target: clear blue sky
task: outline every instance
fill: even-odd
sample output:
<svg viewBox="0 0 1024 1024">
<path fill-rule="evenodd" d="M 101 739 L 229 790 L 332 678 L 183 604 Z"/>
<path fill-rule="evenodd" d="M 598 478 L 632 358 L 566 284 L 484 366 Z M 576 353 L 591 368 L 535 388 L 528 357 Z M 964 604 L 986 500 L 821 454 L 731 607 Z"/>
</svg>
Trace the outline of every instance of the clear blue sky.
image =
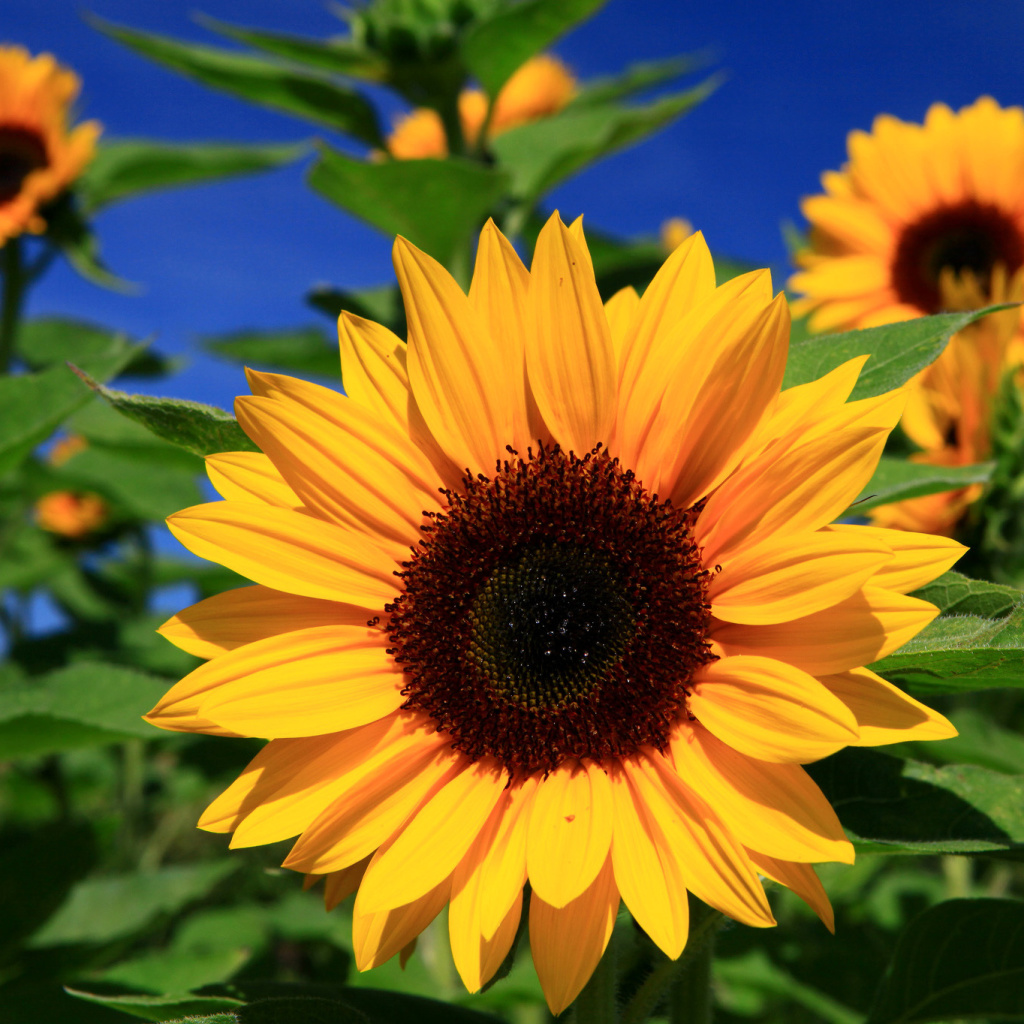
<svg viewBox="0 0 1024 1024">
<path fill-rule="evenodd" d="M 774 267 L 780 287 L 786 270 L 779 222 L 799 219 L 798 198 L 817 188 L 818 173 L 843 161 L 847 130 L 868 126 L 878 111 L 918 120 L 934 99 L 960 106 L 987 92 L 1005 105 L 1024 101 L 1020 51 L 1024 33 L 1024 5 L 1014 0 L 932 3 L 921 0 L 791 0 L 785 3 L 721 0 L 700 4 L 673 0 L 613 0 L 602 13 L 559 45 L 557 50 L 582 79 L 612 72 L 631 62 L 712 47 L 730 76 L 725 86 L 700 109 L 657 138 L 606 162 L 560 189 L 554 199 L 564 212 L 621 234 L 655 233 L 664 218 L 681 214 L 703 229 L 713 250 Z M 140 336 L 155 336 L 160 351 L 189 357 L 190 367 L 158 390 L 227 407 L 244 385 L 239 370 L 196 354 L 196 336 L 247 327 L 287 327 L 323 321 L 305 307 L 301 297 L 315 281 L 357 287 L 392 279 L 388 241 L 304 189 L 301 165 L 268 175 L 148 197 L 112 208 L 97 221 L 106 257 L 113 270 L 145 287 L 140 296 L 113 295 L 81 281 L 68 268 L 55 269 L 33 295 L 32 312 L 82 316 Z M 84 24 L 81 5 L 71 0 L 6 0 L 1 28 L 7 40 L 52 53 L 78 71 L 84 80 L 81 113 L 102 120 L 109 136 L 147 136 L 163 139 L 286 141 L 315 136 L 312 127 L 203 89 L 126 51 Z M 189 18 L 196 9 L 228 21 L 315 35 L 338 32 L 338 22 L 320 0 L 93 0 L 87 8 L 110 20 L 195 40 L 214 40 Z"/>
</svg>

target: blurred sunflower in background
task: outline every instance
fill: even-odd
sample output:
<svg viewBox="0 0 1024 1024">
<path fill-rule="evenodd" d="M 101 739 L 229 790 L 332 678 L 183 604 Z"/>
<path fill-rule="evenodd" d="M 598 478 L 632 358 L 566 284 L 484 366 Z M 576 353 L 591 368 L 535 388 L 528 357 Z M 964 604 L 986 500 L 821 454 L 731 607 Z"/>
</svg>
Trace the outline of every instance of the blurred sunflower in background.
<svg viewBox="0 0 1024 1024">
<path fill-rule="evenodd" d="M 949 722 L 863 667 L 905 643 L 937 614 L 933 605 L 905 595 L 950 567 L 964 549 L 952 540 L 875 527 L 830 525 L 862 491 L 905 404 L 903 391 L 847 402 L 864 360 L 855 358 L 819 380 L 780 392 L 789 339 L 789 307 L 762 270 L 716 285 L 712 259 L 700 233 L 677 246 L 642 297 L 629 287 L 602 305 L 580 222 L 567 228 L 555 214 L 541 231 L 530 271 L 492 222 L 483 230 L 468 296 L 437 262 L 399 238 L 394 257 L 409 322 L 408 346 L 384 327 L 343 312 L 338 324 L 347 395 L 282 375 L 250 373 L 253 396 L 237 399 L 238 420 L 262 451 L 209 456 L 209 477 L 225 499 L 171 516 L 171 531 L 195 553 L 239 571 L 257 585 L 211 597 L 171 618 L 162 634 L 208 662 L 172 688 L 148 717 L 163 729 L 270 739 L 237 781 L 208 808 L 199 824 L 243 847 L 299 837 L 284 865 L 325 881 L 328 908 L 353 892 L 356 963 L 366 970 L 403 951 L 446 905 L 455 965 L 473 992 L 493 977 L 515 938 L 527 895 L 531 954 L 551 1010 L 561 1012 L 587 983 L 607 944 L 621 902 L 668 957 L 679 957 L 688 939 L 688 894 L 755 928 L 775 923 L 759 875 L 792 888 L 832 927 L 831 908 L 811 864 L 853 860 L 853 850 L 825 797 L 801 766 L 847 746 L 953 736 Z"/>
<path fill-rule="evenodd" d="M 936 313 L 1024 300 L 1024 109 L 1003 108 L 987 96 L 955 113 L 941 102 L 929 107 L 923 126 L 885 115 L 876 118 L 871 132 L 855 131 L 848 136 L 848 162 L 841 171 L 828 171 L 822 177 L 825 194 L 805 198 L 800 207 L 810 223 L 809 245 L 794 257 L 800 269 L 788 285 L 801 296 L 793 306 L 815 332 L 869 327 Z M 1004 374 L 1020 365 L 1024 351 L 1019 310 L 995 314 L 956 335 L 940 358 L 913 380 L 902 426 L 922 451 L 915 460 L 940 465 L 964 465 L 985 461 L 992 453 L 991 420 Z M 883 507 L 872 513 L 877 523 L 950 535 L 983 487 L 977 486 Z"/>
<path fill-rule="evenodd" d="M 522 124 L 555 114 L 567 105 L 575 93 L 576 80 L 566 66 L 555 55 L 543 54 L 530 59 L 515 72 L 498 94 L 486 130 L 489 137 L 493 137 Z M 397 159 L 443 158 L 448 155 L 448 146 L 440 114 L 429 108 L 418 108 L 399 118 L 387 141 L 390 154 Z M 459 114 L 464 139 L 469 146 L 475 146 L 487 121 L 488 98 L 480 89 L 464 89 L 459 97 Z"/>
<path fill-rule="evenodd" d="M 22 46 L 0 47 L 0 243 L 25 232 L 40 234 L 47 227 L 42 209 L 62 193 L 80 174 L 93 155 L 101 127 L 97 121 L 83 122 L 73 128 L 69 126 L 71 107 L 80 90 L 80 81 L 74 73 L 63 67 L 48 53 L 33 58 Z"/>
</svg>

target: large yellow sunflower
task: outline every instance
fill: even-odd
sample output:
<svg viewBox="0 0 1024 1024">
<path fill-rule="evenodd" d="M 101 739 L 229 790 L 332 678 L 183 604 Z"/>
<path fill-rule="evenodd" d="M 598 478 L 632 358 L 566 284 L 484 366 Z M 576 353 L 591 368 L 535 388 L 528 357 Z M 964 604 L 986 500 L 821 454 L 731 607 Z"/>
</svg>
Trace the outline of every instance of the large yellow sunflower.
<svg viewBox="0 0 1024 1024">
<path fill-rule="evenodd" d="M 774 923 L 759 875 L 792 888 L 831 926 L 831 909 L 811 864 L 854 859 L 834 812 L 801 766 L 846 746 L 953 735 L 947 721 L 863 667 L 901 645 L 935 616 L 936 608 L 905 594 L 946 569 L 964 549 L 950 540 L 872 527 L 829 525 L 863 489 L 905 401 L 901 392 L 847 403 L 863 358 L 780 394 L 789 330 L 788 307 L 764 270 L 716 286 L 711 257 L 699 233 L 674 250 L 642 298 L 628 288 L 602 306 L 580 222 L 567 229 L 556 214 L 541 231 L 531 271 L 491 222 L 484 228 L 468 297 L 437 262 L 399 238 L 394 258 L 408 316 L 408 347 L 382 326 L 343 313 L 339 322 L 345 395 L 285 376 L 250 373 L 253 396 L 237 399 L 238 419 L 263 452 L 210 456 L 210 478 L 225 499 L 171 516 L 171 531 L 195 553 L 233 568 L 257 584 L 202 601 L 168 621 L 163 635 L 209 661 L 171 689 L 148 718 L 166 729 L 270 739 L 239 779 L 209 807 L 199 824 L 242 847 L 298 837 L 285 866 L 326 879 L 328 907 L 355 890 L 354 947 L 361 970 L 381 964 L 404 948 L 446 905 L 455 964 L 470 991 L 490 979 L 513 942 L 528 881 L 532 957 L 553 1012 L 572 1002 L 604 952 L 621 901 L 667 956 L 679 957 L 687 940 L 687 890 L 735 919 L 760 928 Z"/>
<path fill-rule="evenodd" d="M 933 104 L 921 126 L 884 115 L 875 119 L 872 132 L 854 131 L 848 137 L 849 163 L 840 171 L 822 175 L 825 194 L 805 198 L 801 207 L 811 226 L 809 246 L 795 257 L 801 269 L 788 284 L 802 296 L 793 306 L 798 315 L 809 314 L 809 326 L 816 331 L 874 326 L 944 311 L 972 309 L 993 303 L 1024 300 L 1024 110 L 1018 107 L 1004 109 L 987 96 L 956 113 L 944 104 Z M 903 428 L 924 450 L 920 460 L 936 464 L 963 464 L 985 460 L 990 453 L 988 419 L 1002 373 L 1022 362 L 1021 313 L 1012 312 L 961 332 L 937 361 L 914 381 Z M 877 512 L 876 520 L 908 528 L 951 533 L 980 486 L 902 503 Z"/>
<path fill-rule="evenodd" d="M 542 54 L 527 61 L 509 79 L 497 96 L 488 129 L 491 137 L 525 123 L 557 113 L 569 102 L 575 92 L 576 83 L 572 74 L 558 58 L 548 54 Z M 398 119 L 388 141 L 388 150 L 395 159 L 444 158 L 449 151 L 441 116 L 431 108 L 417 108 Z M 475 144 L 486 119 L 488 99 L 480 89 L 466 89 L 459 95 L 459 113 L 463 135 L 470 145 Z"/>
<path fill-rule="evenodd" d="M 101 128 L 98 122 L 88 121 L 68 130 L 69 110 L 81 86 L 75 73 L 61 67 L 49 53 L 33 58 L 21 46 L 0 47 L 0 244 L 24 231 L 38 233 L 46 229 L 40 208 L 55 198 L 75 180 L 92 157 Z"/>
</svg>

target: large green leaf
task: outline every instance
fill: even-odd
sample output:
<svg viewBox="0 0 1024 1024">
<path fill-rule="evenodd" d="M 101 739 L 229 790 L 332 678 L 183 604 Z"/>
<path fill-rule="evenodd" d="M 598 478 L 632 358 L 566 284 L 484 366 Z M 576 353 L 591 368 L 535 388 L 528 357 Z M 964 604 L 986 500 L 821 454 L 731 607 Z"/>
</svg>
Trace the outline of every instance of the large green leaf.
<svg viewBox="0 0 1024 1024">
<path fill-rule="evenodd" d="M 355 159 L 322 145 L 319 158 L 309 174 L 309 185 L 331 201 L 390 236 L 401 235 L 446 265 L 465 252 L 489 213 L 505 193 L 506 178 L 500 171 L 460 158 L 373 162 Z"/>
<path fill-rule="evenodd" d="M 359 92 L 324 77 L 297 71 L 285 64 L 227 50 L 181 42 L 154 34 L 140 32 L 91 16 L 89 20 L 98 29 L 136 52 L 206 85 L 240 96 L 249 101 L 287 112 L 303 119 L 347 133 L 371 145 L 380 147 L 384 145 L 374 106 Z"/>
<path fill-rule="evenodd" d="M 952 335 L 989 312 L 1007 307 L 995 306 L 983 310 L 961 313 L 948 313 L 840 334 L 812 335 L 791 344 L 783 387 L 789 387 L 817 379 L 844 362 L 861 355 L 870 355 L 851 397 L 857 399 L 883 394 L 900 386 L 937 358 Z"/>
<path fill-rule="evenodd" d="M 87 374 L 78 372 L 83 381 L 122 414 L 142 424 L 159 437 L 201 456 L 227 451 L 254 451 L 258 450 L 241 429 L 232 415 L 218 408 L 190 401 L 142 395 L 134 395 L 101 386 Z"/>
<path fill-rule="evenodd" d="M 214 354 L 251 367 L 292 371 L 324 377 L 337 379 L 340 373 L 338 344 L 336 340 L 329 339 L 324 331 L 316 326 L 282 331 L 266 331 L 244 330 L 217 336 L 204 336 L 200 342 L 206 350 Z"/>
<path fill-rule="evenodd" d="M 848 748 L 807 768 L 835 809 L 858 849 L 865 852 L 942 853 L 973 853 L 1017 851 L 1024 847 L 1024 777 L 1007 775 L 980 767 L 959 765 L 940 767 L 903 759 L 864 748 Z"/>
<path fill-rule="evenodd" d="M 564 33 L 596 12 L 607 0 L 520 0 L 516 3 L 502 5 L 491 17 L 476 24 L 467 32 L 461 43 L 461 54 L 466 65 L 491 97 L 496 95 L 513 72 L 532 56 L 549 46 Z"/>
<path fill-rule="evenodd" d="M 34 448 L 48 437 L 69 416 L 89 400 L 90 394 L 64 365 L 57 365 L 40 373 L 0 378 L 0 407 L 3 411 L 0 421 L 0 476 L 19 464 Z M 95 353 L 83 362 L 93 378 L 104 381 L 115 376 L 130 364 L 141 349 L 116 336 L 102 353 Z"/>
<path fill-rule="evenodd" d="M 18 355 L 30 370 L 37 371 L 70 361 L 87 367 L 91 360 L 102 359 L 130 341 L 124 335 L 100 325 L 64 317 L 38 317 L 23 321 L 18 335 Z M 140 346 L 122 372 L 134 376 L 155 376 L 164 374 L 170 367 L 167 360 Z"/>
<path fill-rule="evenodd" d="M 103 143 L 75 187 L 87 211 L 94 211 L 113 202 L 152 190 L 218 180 L 223 178 L 275 168 L 294 161 L 308 150 L 304 145 L 247 146 L 230 144 L 206 143 L 173 144 L 146 140 L 117 140 Z"/>
<path fill-rule="evenodd" d="M 350 76 L 372 81 L 383 81 L 387 78 L 388 68 L 378 55 L 355 46 L 348 40 L 341 38 L 322 40 L 237 26 L 201 14 L 197 18 L 200 24 L 227 37 L 293 62 L 344 76 Z"/>
<path fill-rule="evenodd" d="M 520 200 L 533 202 L 545 192 L 597 160 L 636 143 L 682 116 L 707 97 L 717 86 L 717 80 L 711 79 L 683 92 L 659 98 L 647 104 L 630 106 L 613 103 L 567 107 L 558 114 L 522 125 L 499 135 L 491 144 L 501 166 L 511 171 L 513 194 Z"/>
<path fill-rule="evenodd" d="M 963 708 L 950 712 L 947 716 L 958 731 L 958 735 L 950 739 L 903 744 L 887 749 L 891 752 L 945 764 L 970 764 L 1011 775 L 1024 775 L 1024 738 L 1019 731 L 1003 727 L 989 715 L 972 708 Z"/>
<path fill-rule="evenodd" d="M 704 56 L 684 55 L 665 59 L 642 62 L 630 66 L 623 73 L 605 78 L 588 80 L 573 98 L 573 105 L 604 104 L 612 101 L 624 99 L 706 66 L 707 60 Z"/>
<path fill-rule="evenodd" d="M 869 1024 L 924 1024 L 931 1021 L 1011 1019 L 1024 1018 L 1024 901 L 1003 899 L 953 899 L 930 908 L 914 919 L 900 935 L 891 963 L 877 993 L 868 1018 Z"/>
<path fill-rule="evenodd" d="M 78 747 L 119 742 L 133 738 L 153 739 L 160 734 L 140 718 L 166 693 L 166 682 L 142 672 L 121 666 L 88 662 L 79 662 L 44 676 L 21 681 L 16 680 L 0 683 L 0 759 L 57 752 Z"/>
<path fill-rule="evenodd" d="M 939 617 L 897 651 L 872 665 L 872 669 L 905 688 L 920 693 L 956 693 L 996 688 L 1024 688 L 1024 604 L 1017 604 L 1009 615 L 994 620 L 976 615 L 953 615 Z"/>
<path fill-rule="evenodd" d="M 981 580 L 974 580 L 955 571 L 948 571 L 935 580 L 914 592 L 913 596 L 937 605 L 943 615 L 971 615 L 992 619 L 1000 618 L 1011 613 L 1016 605 L 1024 599 L 1024 592 L 1012 587 Z"/>
<path fill-rule="evenodd" d="M 884 456 L 880 459 L 871 480 L 845 514 L 849 516 L 862 515 L 872 508 L 924 495 L 963 488 L 976 483 L 986 483 L 990 478 L 995 467 L 995 463 L 982 463 L 964 466 L 942 466 L 918 463 L 892 457 Z"/>
<path fill-rule="evenodd" d="M 151 1022 L 169 1022 L 186 1018 L 192 1024 L 207 1020 L 219 1020 L 231 1024 L 237 1024 L 238 1019 L 231 1011 L 243 1005 L 243 1001 L 230 996 L 189 994 L 168 996 L 154 996 L 135 993 L 127 995 L 108 995 L 69 987 L 65 990 L 70 995 Z M 218 1015 L 217 1010 L 228 1011 Z"/>
<path fill-rule="evenodd" d="M 41 948 L 76 943 L 104 943 L 135 934 L 162 915 L 177 913 L 187 905 L 203 897 L 240 865 L 234 858 L 218 861 L 88 879 L 77 884 L 65 904 L 29 942 L 31 948 Z"/>
</svg>

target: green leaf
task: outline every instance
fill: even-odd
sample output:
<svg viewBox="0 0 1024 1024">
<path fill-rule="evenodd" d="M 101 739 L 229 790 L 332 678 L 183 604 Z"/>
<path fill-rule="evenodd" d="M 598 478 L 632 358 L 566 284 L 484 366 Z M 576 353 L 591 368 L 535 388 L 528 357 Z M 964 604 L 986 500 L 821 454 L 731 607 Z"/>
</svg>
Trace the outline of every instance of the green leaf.
<svg viewBox="0 0 1024 1024">
<path fill-rule="evenodd" d="M 14 468 L 39 444 L 48 438 L 63 420 L 89 401 L 90 395 L 65 365 L 59 365 L 37 374 L 0 377 L 0 407 L 3 411 L 0 421 L 0 476 Z M 106 350 L 83 361 L 91 375 L 101 381 L 114 377 L 130 364 L 140 350 L 119 338 L 112 338 Z"/>
<path fill-rule="evenodd" d="M 948 571 L 935 580 L 914 592 L 913 596 L 936 605 L 943 615 L 972 615 L 991 619 L 1004 617 L 1012 612 L 1014 606 L 1024 598 L 1024 592 L 1011 587 L 982 580 L 974 580 L 955 571 Z"/>
<path fill-rule="evenodd" d="M 964 313 L 947 313 L 871 328 L 830 335 L 813 335 L 791 344 L 783 386 L 787 388 L 818 379 L 842 363 L 861 355 L 870 355 L 852 394 L 853 399 L 875 396 L 899 387 L 938 357 L 953 334 L 990 312 L 1008 307 L 994 306 L 986 309 Z"/>
<path fill-rule="evenodd" d="M 237 1015 L 239 1024 L 371 1024 L 371 1018 L 343 1002 L 315 996 L 294 996 L 290 997 L 276 997 L 257 1001 L 240 1008 Z M 420 1018 L 398 1018 L 408 1020 L 416 1020 Z"/>
<path fill-rule="evenodd" d="M 902 459 L 884 456 L 879 461 L 871 480 L 858 498 L 845 512 L 845 516 L 858 516 L 875 507 L 924 495 L 963 488 L 976 483 L 987 483 L 994 469 L 994 463 L 983 463 L 965 466 L 942 466 L 910 462 Z"/>
<path fill-rule="evenodd" d="M 587 81 L 572 101 L 573 106 L 601 104 L 624 99 L 703 67 L 708 63 L 703 55 L 684 55 L 667 59 L 643 62 L 632 65 L 621 74 L 605 78 Z"/>
<path fill-rule="evenodd" d="M 949 739 L 896 745 L 886 748 L 893 753 L 921 758 L 944 764 L 969 764 L 1012 775 L 1024 775 L 1024 738 L 1019 732 L 1002 727 L 988 715 L 971 708 L 963 708 L 949 713 L 948 717 L 958 731 L 958 735 Z"/>
<path fill-rule="evenodd" d="M 175 996 L 152 996 L 139 994 L 123 995 L 113 995 L 94 993 L 66 986 L 65 991 L 71 996 L 153 1022 L 168 1022 L 180 1019 L 186 1014 L 190 1024 L 197 1024 L 202 1021 L 223 1021 L 227 1024 L 236 1024 L 238 1018 L 231 1010 L 244 1004 L 242 1000 L 226 996 L 185 995 Z M 217 1010 L 230 1011 L 225 1014 L 218 1014 Z M 198 1016 L 213 1014 L 216 1016 Z"/>
<path fill-rule="evenodd" d="M 61 905 L 72 887 L 87 874 L 96 858 L 95 841 L 92 828 L 82 823 L 61 822 L 38 825 L 31 835 L 23 836 L 3 832 L 0 847 L 0 904 L 4 909 L 0 932 L 0 961 L 15 951 L 22 940 L 39 928 Z M 68 850 L 75 850 L 75 856 L 68 857 Z"/>
<path fill-rule="evenodd" d="M 970 765 L 938 767 L 861 748 L 849 748 L 805 768 L 825 793 L 859 852 L 913 853 L 918 854 L 1003 852 L 1024 847 L 1024 777 L 1007 775 Z"/>
<path fill-rule="evenodd" d="M 77 192 L 69 191 L 48 207 L 46 237 L 56 244 L 74 269 L 86 280 L 101 287 L 126 294 L 133 294 L 139 291 L 139 286 L 115 275 L 106 266 L 100 256 L 100 245 L 92 227 L 77 207 Z"/>
<path fill-rule="evenodd" d="M 319 159 L 309 173 L 309 185 L 331 201 L 390 236 L 401 235 L 446 265 L 466 251 L 489 212 L 505 194 L 506 178 L 500 171 L 460 158 L 373 162 L 353 159 L 327 146 L 321 146 Z"/>
<path fill-rule="evenodd" d="M 21 325 L 18 338 L 18 354 L 30 370 L 37 371 L 70 361 L 80 365 L 87 365 L 91 360 L 104 358 L 106 354 L 130 342 L 127 336 L 96 324 L 62 317 L 42 317 L 25 320 Z M 165 359 L 140 346 L 122 372 L 135 376 L 160 376 L 170 368 Z"/>
<path fill-rule="evenodd" d="M 109 984 L 125 986 L 157 993 L 170 993 L 189 992 L 207 985 L 228 981 L 250 958 L 251 950 L 244 943 L 235 948 L 208 948 L 187 950 L 167 949 L 152 952 L 124 961 L 90 976 Z"/>
<path fill-rule="evenodd" d="M 614 103 L 567 107 L 558 114 L 522 125 L 501 134 L 490 143 L 501 167 L 510 170 L 512 192 L 520 201 L 533 202 L 545 192 L 597 160 L 636 143 L 679 118 L 705 99 L 718 85 L 717 79 L 710 79 L 686 91 L 657 99 L 645 105 L 627 106 Z"/>
<path fill-rule="evenodd" d="M 107 664 L 80 662 L 34 679 L 0 682 L 0 759 L 52 753 L 84 746 L 120 742 L 133 738 L 153 739 L 159 734 L 141 718 L 166 693 L 167 683 L 135 669 Z"/>
<path fill-rule="evenodd" d="M 297 160 L 307 151 L 306 145 L 270 145 L 266 146 L 207 143 L 172 144 L 146 140 L 119 140 L 103 143 L 75 186 L 86 210 L 91 212 L 117 201 L 149 191 L 218 180 L 238 175 L 272 169 Z"/>
<path fill-rule="evenodd" d="M 201 456 L 227 451 L 257 451 L 258 449 L 244 433 L 233 416 L 218 408 L 190 401 L 141 395 L 134 395 L 101 386 L 87 374 L 76 371 L 84 382 L 119 412 L 143 425 L 158 437 Z"/>
<path fill-rule="evenodd" d="M 373 146 L 384 146 L 374 106 L 360 93 L 323 77 L 296 71 L 283 64 L 226 50 L 182 42 L 116 25 L 93 15 L 88 19 L 93 26 L 135 51 L 205 85 L 237 95 L 251 102 L 279 110 L 351 135 Z"/>
<path fill-rule="evenodd" d="M 461 55 L 466 65 L 481 84 L 485 92 L 494 97 L 512 74 L 529 58 L 553 44 L 561 35 L 596 12 L 607 0 L 521 0 L 517 3 L 504 5 L 491 17 L 479 22 L 468 31 L 461 43 Z"/>
<path fill-rule="evenodd" d="M 934 1021 L 1021 1018 L 1024 1014 L 1024 901 L 1003 899 L 954 899 L 930 908 L 914 919 L 901 934 L 887 972 L 879 988 L 868 1018 L 869 1024 L 922 1024 Z"/>
<path fill-rule="evenodd" d="M 1024 673 L 1021 668 L 1024 657 L 1024 604 L 1018 604 L 1010 614 L 1000 619 L 990 619 L 975 615 L 941 616 L 895 652 L 870 667 L 891 681 L 917 693 L 956 693 L 996 688 L 1024 688 Z"/>
<path fill-rule="evenodd" d="M 388 73 L 387 65 L 378 55 L 359 48 L 342 38 L 322 41 L 305 37 L 235 26 L 200 13 L 195 18 L 200 24 L 227 37 L 293 62 L 313 67 L 335 74 L 382 82 L 386 80 Z"/>
<path fill-rule="evenodd" d="M 395 285 L 385 285 L 352 291 L 335 288 L 327 285 L 319 285 L 306 294 L 306 302 L 312 307 L 330 317 L 333 324 L 343 310 L 387 327 L 402 339 L 406 333 L 406 322 L 403 302 L 400 291 Z"/>
<path fill-rule="evenodd" d="M 329 339 L 324 331 L 316 326 L 283 331 L 267 331 L 245 330 L 217 336 L 206 336 L 200 339 L 202 346 L 211 353 L 248 366 L 298 372 L 317 376 L 338 379 L 340 372 L 337 339 Z"/>
<path fill-rule="evenodd" d="M 135 934 L 162 915 L 177 913 L 187 905 L 203 897 L 240 865 L 234 858 L 226 860 L 104 877 L 87 879 L 76 885 L 66 903 L 29 942 L 30 948 L 42 948 L 77 943 L 104 943 Z"/>
</svg>

